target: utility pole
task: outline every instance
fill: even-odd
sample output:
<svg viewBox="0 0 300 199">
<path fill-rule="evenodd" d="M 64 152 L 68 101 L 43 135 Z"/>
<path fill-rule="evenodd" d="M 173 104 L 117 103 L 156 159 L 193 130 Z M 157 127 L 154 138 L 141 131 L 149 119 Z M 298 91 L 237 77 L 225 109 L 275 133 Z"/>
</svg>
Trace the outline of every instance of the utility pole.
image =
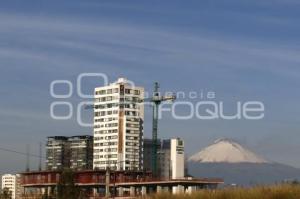
<svg viewBox="0 0 300 199">
<path fill-rule="evenodd" d="M 42 144 L 40 141 L 39 146 L 39 171 L 43 170 L 42 169 Z"/>
<path fill-rule="evenodd" d="M 106 172 L 105 177 L 106 175 L 105 180 L 105 198 L 110 198 L 111 194 L 110 193 L 110 168 L 108 167 L 106 168 Z"/>
<path fill-rule="evenodd" d="M 28 156 L 30 156 L 29 152 L 30 154 L 30 146 L 28 143 L 26 146 L 26 172 L 29 172 L 30 170 L 30 157 Z"/>
</svg>

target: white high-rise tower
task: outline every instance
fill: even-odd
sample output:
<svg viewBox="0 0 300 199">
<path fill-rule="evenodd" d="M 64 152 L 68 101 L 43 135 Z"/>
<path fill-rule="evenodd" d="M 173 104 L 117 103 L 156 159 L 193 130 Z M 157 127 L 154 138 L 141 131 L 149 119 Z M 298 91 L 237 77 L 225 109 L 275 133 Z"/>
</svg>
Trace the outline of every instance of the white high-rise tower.
<svg viewBox="0 0 300 199">
<path fill-rule="evenodd" d="M 129 81 L 123 78 L 119 78 L 118 81 L 107 86 L 95 88 L 94 117 L 94 158 L 93 165 L 94 169 L 105 169 L 108 167 L 112 169 L 125 170 L 142 169 L 142 151 L 144 108 L 143 103 L 139 103 L 144 97 L 144 88 L 140 87 L 136 87 Z"/>
</svg>

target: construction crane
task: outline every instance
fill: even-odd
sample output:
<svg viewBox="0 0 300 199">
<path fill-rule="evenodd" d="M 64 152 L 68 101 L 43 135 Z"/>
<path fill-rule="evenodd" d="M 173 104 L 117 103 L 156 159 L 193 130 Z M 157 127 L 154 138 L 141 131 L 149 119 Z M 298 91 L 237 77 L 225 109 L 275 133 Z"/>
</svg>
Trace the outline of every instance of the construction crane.
<svg viewBox="0 0 300 199">
<path fill-rule="evenodd" d="M 153 115 L 152 120 L 153 118 L 152 125 L 152 170 L 153 174 L 156 178 L 157 174 L 157 148 L 158 142 L 157 144 L 158 136 L 158 113 L 160 104 L 164 101 L 173 101 L 177 98 L 176 97 L 175 95 L 167 96 L 161 96 L 159 92 L 159 86 L 158 82 L 155 82 L 154 87 L 153 95 L 150 99 L 149 101 L 153 102 Z"/>
<path fill-rule="evenodd" d="M 172 101 L 176 100 L 176 95 L 170 95 L 162 96 L 159 91 L 159 83 L 157 82 L 154 83 L 154 88 L 152 97 L 143 99 L 139 101 L 138 102 L 138 103 L 151 102 L 153 103 L 153 107 L 152 126 L 152 170 L 153 176 L 157 177 L 157 159 L 158 131 L 158 113 L 160 104 L 165 101 Z M 85 109 L 94 109 L 95 107 L 95 105 L 87 105 L 86 104 Z M 127 102 L 123 102 L 119 104 L 124 104 Z"/>
</svg>

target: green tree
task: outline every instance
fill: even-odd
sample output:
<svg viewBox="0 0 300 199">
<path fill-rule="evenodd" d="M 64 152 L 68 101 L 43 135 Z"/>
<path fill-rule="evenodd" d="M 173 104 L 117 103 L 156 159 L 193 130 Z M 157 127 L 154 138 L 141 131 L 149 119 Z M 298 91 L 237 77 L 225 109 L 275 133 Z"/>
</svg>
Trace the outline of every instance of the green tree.
<svg viewBox="0 0 300 199">
<path fill-rule="evenodd" d="M 1 193 L 0 195 L 0 199 L 11 199 L 12 198 L 12 194 L 11 190 L 10 192 L 8 188 L 4 188 Z"/>
<path fill-rule="evenodd" d="M 59 182 L 57 186 L 57 199 L 83 199 L 82 194 L 79 187 L 75 185 L 75 176 L 74 172 L 70 169 L 65 169 L 61 174 Z"/>
</svg>

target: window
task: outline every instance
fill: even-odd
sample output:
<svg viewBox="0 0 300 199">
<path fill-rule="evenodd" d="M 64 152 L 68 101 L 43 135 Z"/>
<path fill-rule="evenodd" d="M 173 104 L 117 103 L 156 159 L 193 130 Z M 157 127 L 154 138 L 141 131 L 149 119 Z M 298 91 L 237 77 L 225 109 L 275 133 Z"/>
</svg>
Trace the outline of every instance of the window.
<svg viewBox="0 0 300 199">
<path fill-rule="evenodd" d="M 107 92 L 107 94 L 112 94 L 112 89 L 108 89 Z"/>
<path fill-rule="evenodd" d="M 140 95 L 140 91 L 138 90 L 134 90 L 134 94 L 136 95 Z"/>
<path fill-rule="evenodd" d="M 106 93 L 106 90 L 98 90 L 100 91 L 96 91 L 95 94 L 98 95 L 102 95 Z"/>
<path fill-rule="evenodd" d="M 114 114 L 118 114 L 118 110 L 114 110 L 113 113 Z"/>
<path fill-rule="evenodd" d="M 130 91 L 132 90 L 128 89 L 125 89 L 125 94 L 130 94 Z"/>
</svg>

